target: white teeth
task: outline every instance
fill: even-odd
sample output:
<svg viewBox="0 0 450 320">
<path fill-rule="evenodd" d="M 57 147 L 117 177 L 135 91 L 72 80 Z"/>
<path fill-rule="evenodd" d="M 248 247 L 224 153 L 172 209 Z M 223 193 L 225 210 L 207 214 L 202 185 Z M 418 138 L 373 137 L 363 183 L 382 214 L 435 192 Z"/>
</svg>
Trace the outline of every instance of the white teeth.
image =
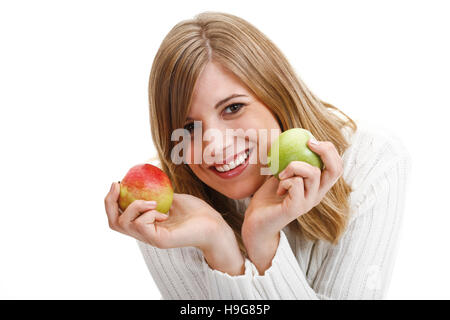
<svg viewBox="0 0 450 320">
<path fill-rule="evenodd" d="M 246 153 L 240 155 L 233 161 L 228 164 L 227 164 L 220 166 L 215 166 L 215 169 L 220 172 L 225 172 L 231 170 L 244 163 L 246 159 L 247 159 L 249 155 L 249 151 L 244 152 Z"/>
</svg>

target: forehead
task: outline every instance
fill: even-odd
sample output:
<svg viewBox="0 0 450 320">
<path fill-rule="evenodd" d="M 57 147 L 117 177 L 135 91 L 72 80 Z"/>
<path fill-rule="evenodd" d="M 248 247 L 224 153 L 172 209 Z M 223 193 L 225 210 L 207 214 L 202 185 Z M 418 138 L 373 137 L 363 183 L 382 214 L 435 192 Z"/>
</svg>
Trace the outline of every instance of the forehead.
<svg viewBox="0 0 450 320">
<path fill-rule="evenodd" d="M 243 94 L 249 94 L 249 93 L 241 81 L 236 76 L 226 69 L 221 66 L 221 65 L 214 62 L 209 62 L 205 67 L 196 82 L 193 93 L 192 100 L 191 111 L 198 106 L 207 105 L 210 107 L 222 99 L 234 93 Z"/>
</svg>

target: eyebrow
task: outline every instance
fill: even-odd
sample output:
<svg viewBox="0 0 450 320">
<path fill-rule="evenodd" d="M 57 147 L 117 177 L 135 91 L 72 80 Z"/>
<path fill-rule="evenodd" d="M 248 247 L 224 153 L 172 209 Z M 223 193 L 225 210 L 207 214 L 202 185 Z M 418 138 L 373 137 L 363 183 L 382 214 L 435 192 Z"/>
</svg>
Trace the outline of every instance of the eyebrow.
<svg viewBox="0 0 450 320">
<path fill-rule="evenodd" d="M 216 109 L 221 105 L 234 98 L 239 97 L 247 97 L 247 95 L 241 94 L 237 94 L 235 93 L 217 102 L 215 106 L 214 105 L 214 109 Z M 187 117 L 186 120 L 193 120 L 189 117 Z"/>
</svg>

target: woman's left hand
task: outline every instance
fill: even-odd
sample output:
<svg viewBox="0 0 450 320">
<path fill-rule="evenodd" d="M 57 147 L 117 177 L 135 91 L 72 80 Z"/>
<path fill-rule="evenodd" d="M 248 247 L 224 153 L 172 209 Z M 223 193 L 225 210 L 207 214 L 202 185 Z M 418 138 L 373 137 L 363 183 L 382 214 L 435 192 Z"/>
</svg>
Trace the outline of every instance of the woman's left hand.
<svg viewBox="0 0 450 320">
<path fill-rule="evenodd" d="M 264 244 L 266 239 L 273 239 L 278 235 L 279 231 L 292 221 L 304 214 L 320 203 L 323 198 L 343 173 L 343 161 L 334 145 L 328 141 L 322 141 L 315 144 L 309 139 L 308 144 L 309 148 L 320 156 L 324 164 L 323 171 L 305 162 L 297 161 L 292 161 L 279 175 L 280 180 L 273 176 L 267 179 L 253 196 L 245 214 L 242 230 L 243 241 L 246 246 L 260 245 Z M 247 248 L 249 252 L 253 248 Z"/>
</svg>

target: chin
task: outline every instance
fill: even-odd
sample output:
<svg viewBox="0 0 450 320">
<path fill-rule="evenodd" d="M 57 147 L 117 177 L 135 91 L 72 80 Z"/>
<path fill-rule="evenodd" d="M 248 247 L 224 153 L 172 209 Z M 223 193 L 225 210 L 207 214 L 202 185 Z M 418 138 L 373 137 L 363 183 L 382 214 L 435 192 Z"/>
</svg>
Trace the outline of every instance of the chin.
<svg viewBox="0 0 450 320">
<path fill-rule="evenodd" d="M 221 190 L 216 190 L 228 197 L 234 200 L 241 200 L 251 196 L 256 192 L 261 185 L 261 182 L 257 179 L 252 179 L 252 181 L 247 181 L 242 183 L 241 182 L 239 186 L 233 188 L 229 188 Z"/>
<path fill-rule="evenodd" d="M 233 199 L 234 200 L 241 200 L 251 196 L 254 192 L 243 192 L 242 190 L 235 192 L 234 192 L 230 194 L 229 192 L 220 192 L 229 198 Z"/>
<path fill-rule="evenodd" d="M 231 199 L 236 200 L 241 200 L 251 196 L 255 193 L 264 182 L 264 176 L 259 175 L 259 167 L 255 166 L 250 168 L 253 169 L 248 173 L 247 177 L 234 181 L 231 180 L 227 181 L 225 180 L 218 183 L 217 178 L 212 180 L 210 174 L 205 174 L 204 171 L 193 171 L 203 182 L 213 189 Z"/>
</svg>

